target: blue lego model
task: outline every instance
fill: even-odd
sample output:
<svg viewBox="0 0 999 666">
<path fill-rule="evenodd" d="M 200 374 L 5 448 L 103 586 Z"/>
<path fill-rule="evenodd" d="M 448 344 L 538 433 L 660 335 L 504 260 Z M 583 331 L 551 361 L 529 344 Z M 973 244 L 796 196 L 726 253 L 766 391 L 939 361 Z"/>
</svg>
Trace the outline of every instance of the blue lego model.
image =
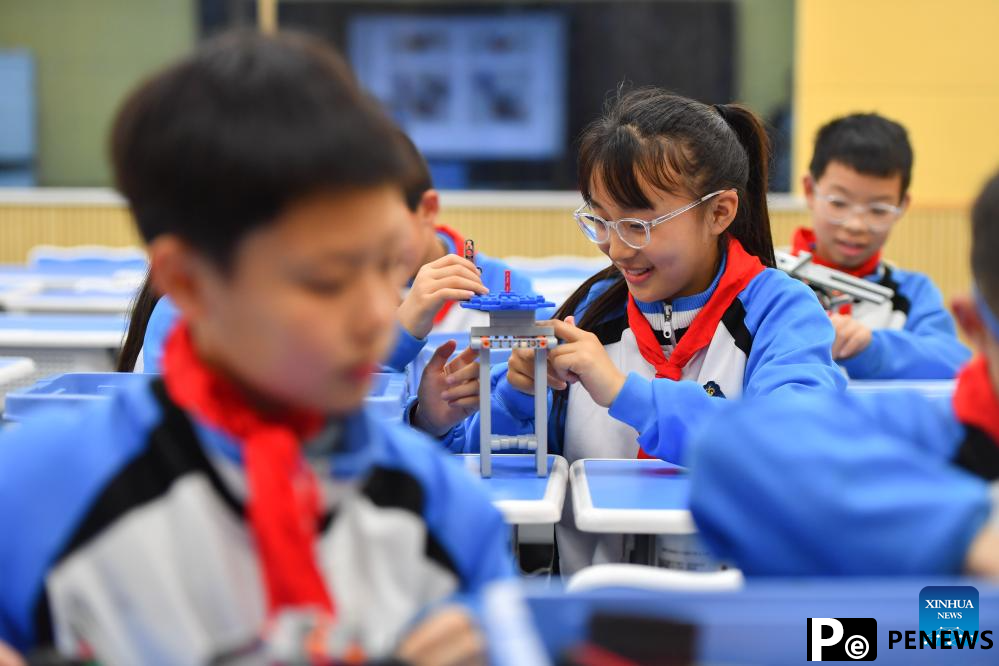
<svg viewBox="0 0 999 666">
<path fill-rule="evenodd" d="M 470 331 L 470 347 L 479 351 L 480 376 L 480 460 L 482 478 L 489 478 L 492 473 L 491 453 L 495 450 L 526 449 L 535 452 L 537 476 L 546 476 L 548 472 L 547 457 L 547 352 L 558 344 L 553 328 L 537 326 L 535 310 L 555 305 L 537 294 L 522 294 L 510 291 L 510 274 L 507 270 L 504 292 L 473 296 L 470 300 L 461 303 L 461 307 L 489 312 L 490 324 L 485 327 L 472 327 Z M 491 411 L 490 352 L 495 349 L 530 349 L 534 351 L 535 401 L 535 435 L 506 436 L 493 435 L 491 431 Z"/>
</svg>

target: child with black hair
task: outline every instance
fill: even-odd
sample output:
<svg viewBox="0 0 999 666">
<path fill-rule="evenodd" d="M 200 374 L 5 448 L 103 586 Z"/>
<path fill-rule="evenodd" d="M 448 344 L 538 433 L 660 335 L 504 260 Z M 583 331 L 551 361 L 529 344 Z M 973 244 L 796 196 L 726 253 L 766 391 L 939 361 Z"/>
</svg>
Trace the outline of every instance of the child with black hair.
<svg viewBox="0 0 999 666">
<path fill-rule="evenodd" d="M 953 300 L 953 313 L 978 354 L 959 374 L 953 399 L 946 402 L 907 391 L 857 395 L 790 395 L 779 399 L 764 397 L 727 408 L 724 417 L 712 420 L 690 443 L 691 509 L 700 533 L 715 552 L 748 573 L 762 575 L 999 575 L 999 370 L 999 219 L 999 174 L 994 175 L 981 193 L 973 208 L 971 265 L 975 286 L 974 295 Z"/>
<path fill-rule="evenodd" d="M 614 264 L 585 282 L 563 305 L 552 324 L 561 343 L 549 353 L 549 384 L 553 389 L 550 443 L 570 461 L 589 457 L 632 458 L 639 454 L 675 461 L 683 458 L 687 431 L 711 415 L 722 399 L 764 394 L 784 395 L 809 389 L 842 390 L 846 382 L 829 355 L 834 331 L 810 289 L 775 268 L 766 197 L 768 150 L 763 126 L 749 110 L 735 105 L 708 106 L 655 88 L 622 93 L 581 136 L 579 160 L 579 182 L 585 203 L 574 213 L 581 230 Z M 533 431 L 533 354 L 515 349 L 508 366 L 498 365 L 493 374 L 493 432 L 511 434 Z M 621 538 L 598 538 L 574 531 L 570 509 L 558 527 L 558 544 L 563 574 L 597 561 L 619 561 L 623 555 Z M 452 451 L 477 451 L 479 418 L 477 414 L 449 432 L 444 441 Z"/>
<path fill-rule="evenodd" d="M 65 655 L 117 664 L 255 662 L 359 663 L 392 655 L 411 664 L 480 664 L 485 647 L 471 615 L 486 585 L 512 577 L 505 524 L 473 479 L 420 434 L 367 417 L 361 408 L 373 373 L 391 345 L 409 214 L 400 188 L 408 166 L 394 127 L 357 85 L 341 58 L 309 38 L 236 33 L 207 41 L 194 55 L 156 75 L 127 98 L 113 125 L 112 150 L 115 178 L 148 245 L 153 288 L 171 298 L 181 315 L 165 344 L 162 379 L 120 392 L 71 418 L 37 421 L 2 433 L 0 460 L 0 639 L 23 651 L 53 645 Z"/>
<path fill-rule="evenodd" d="M 488 315 L 480 311 L 458 307 L 458 302 L 479 294 L 504 291 L 509 273 L 511 291 L 532 293 L 531 280 L 499 259 L 477 251 L 474 264 L 463 257 L 465 240 L 459 231 L 438 223 L 441 196 L 433 187 L 430 170 L 424 158 L 408 136 L 400 134 L 411 167 L 404 184 L 407 206 L 412 213 L 414 260 L 403 300 L 398 309 L 397 339 L 393 352 L 386 361 L 387 368 L 400 373 L 423 349 L 431 332 L 461 334 L 466 337 L 470 327 L 489 325 Z M 457 337 L 440 345 L 428 361 L 419 384 L 419 395 L 434 397 L 418 401 L 404 410 L 404 421 L 433 435 L 440 435 L 434 424 L 444 421 L 449 422 L 466 417 L 478 410 L 479 394 L 477 352 L 468 347 L 456 359 L 448 360 L 457 347 Z"/>
<path fill-rule="evenodd" d="M 893 227 L 908 207 L 913 155 L 905 128 L 893 121 L 873 113 L 849 115 L 829 122 L 818 131 L 808 176 L 804 176 L 804 192 L 812 217 L 812 229 L 800 228 L 794 234 L 792 252 L 810 251 L 815 262 L 888 287 L 896 292 L 891 302 L 880 305 L 859 301 L 849 303 L 830 315 L 837 334 L 832 349 L 834 357 L 853 379 L 950 379 L 971 354 L 958 340 L 954 324 L 944 306 L 938 289 L 926 275 L 893 267 L 882 260 L 881 251 Z"/>
<path fill-rule="evenodd" d="M 459 231 L 438 223 L 441 204 L 439 192 L 434 189 L 429 168 L 424 158 L 408 136 L 399 131 L 399 137 L 408 165 L 403 181 L 404 197 L 411 216 L 411 226 L 405 231 L 412 236 L 403 265 L 403 276 L 408 276 L 403 298 L 397 312 L 397 331 L 395 347 L 384 363 L 389 370 L 401 372 L 423 349 L 431 332 L 466 334 L 471 325 L 488 325 L 488 317 L 482 312 L 457 307 L 457 303 L 474 295 L 504 290 L 506 271 L 510 272 L 511 290 L 526 293 L 532 292 L 531 282 L 527 277 L 501 260 L 477 252 L 475 265 L 463 257 L 465 240 Z M 159 372 L 159 359 L 165 339 L 178 315 L 170 299 L 161 299 L 151 314 L 144 314 L 149 319 L 142 344 L 144 365 L 146 372 Z M 470 396 L 477 396 L 477 382 L 473 381 L 448 396 L 453 404 L 460 403 L 467 411 L 472 410 Z M 451 343 L 440 348 L 431 365 L 442 365 L 457 346 Z M 474 375 L 475 365 L 467 353 L 460 363 L 471 368 L 467 373 Z"/>
<path fill-rule="evenodd" d="M 405 184 L 407 206 L 413 214 L 413 232 L 415 236 L 416 262 L 411 270 L 406 296 L 399 308 L 400 339 L 387 365 L 400 370 L 421 351 L 430 332 L 466 334 L 471 326 L 488 325 L 488 316 L 483 312 L 458 307 L 458 301 L 466 300 L 477 294 L 502 291 L 505 286 L 505 272 L 510 271 L 511 290 L 523 293 L 532 292 L 531 282 L 527 277 L 504 262 L 481 252 L 477 252 L 474 265 L 463 257 L 465 240 L 458 230 L 438 223 L 441 206 L 439 192 L 434 189 L 429 168 L 423 156 L 409 138 L 404 133 L 401 138 L 410 157 L 411 170 Z"/>
</svg>

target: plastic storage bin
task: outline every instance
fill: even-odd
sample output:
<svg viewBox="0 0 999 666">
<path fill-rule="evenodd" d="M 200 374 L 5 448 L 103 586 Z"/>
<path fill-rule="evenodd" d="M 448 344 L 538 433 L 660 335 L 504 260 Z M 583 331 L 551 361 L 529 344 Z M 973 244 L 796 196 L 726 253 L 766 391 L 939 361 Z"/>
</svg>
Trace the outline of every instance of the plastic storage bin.
<svg viewBox="0 0 999 666">
<path fill-rule="evenodd" d="M 30 387 L 11 392 L 6 395 L 4 418 L 10 421 L 24 421 L 41 416 L 49 416 L 56 410 L 73 411 L 93 401 L 107 398 L 117 389 L 150 382 L 150 375 L 127 373 L 68 373 L 47 378 L 39 381 Z"/>
<path fill-rule="evenodd" d="M 365 408 L 378 419 L 389 422 L 402 422 L 403 410 L 409 395 L 406 375 L 401 373 L 375 373 L 369 393 L 365 400 Z"/>
<path fill-rule="evenodd" d="M 10 421 L 24 421 L 44 415 L 49 417 L 53 410 L 74 410 L 93 401 L 110 397 L 116 389 L 151 382 L 151 375 L 138 373 L 67 373 L 42 380 L 28 388 L 7 393 L 4 417 Z M 369 394 L 364 403 L 371 413 L 383 420 L 401 422 L 403 408 L 408 397 L 405 375 L 392 373 L 376 373 Z"/>
</svg>

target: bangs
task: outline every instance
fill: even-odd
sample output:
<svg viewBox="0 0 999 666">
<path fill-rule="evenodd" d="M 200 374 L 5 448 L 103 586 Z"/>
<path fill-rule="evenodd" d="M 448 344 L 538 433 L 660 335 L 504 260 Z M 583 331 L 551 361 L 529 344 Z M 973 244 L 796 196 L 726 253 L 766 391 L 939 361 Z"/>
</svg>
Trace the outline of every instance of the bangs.
<svg viewBox="0 0 999 666">
<path fill-rule="evenodd" d="M 696 173 L 697 165 L 682 145 L 665 137 L 642 138 L 634 126 L 618 126 L 603 136 L 593 136 L 581 146 L 579 172 L 581 194 L 587 202 L 592 201 L 592 185 L 598 178 L 614 204 L 626 209 L 651 209 L 655 207 L 649 196 L 650 188 L 678 196 L 693 196 L 697 188 L 680 174 Z"/>
</svg>

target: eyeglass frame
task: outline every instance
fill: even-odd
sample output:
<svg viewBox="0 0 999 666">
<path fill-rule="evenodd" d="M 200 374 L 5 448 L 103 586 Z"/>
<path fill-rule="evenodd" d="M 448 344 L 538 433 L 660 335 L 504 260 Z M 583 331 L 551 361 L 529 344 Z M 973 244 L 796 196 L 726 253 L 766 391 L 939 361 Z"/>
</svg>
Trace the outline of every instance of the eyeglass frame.
<svg viewBox="0 0 999 666">
<path fill-rule="evenodd" d="M 830 204 L 837 200 L 849 206 L 846 216 L 841 219 L 833 219 L 827 215 L 823 215 L 827 222 L 836 226 L 845 225 L 852 217 L 856 216 L 867 226 L 870 231 L 881 232 L 889 230 L 905 212 L 906 205 L 896 205 L 883 202 L 875 202 L 866 204 L 854 203 L 848 199 L 834 194 L 824 194 L 816 190 L 814 196 L 825 203 Z M 882 226 L 871 224 L 869 214 L 877 208 L 874 207 L 879 207 L 892 215 L 891 219 Z"/>
<path fill-rule="evenodd" d="M 573 212 L 573 216 L 585 237 L 592 242 L 599 245 L 609 241 L 611 228 L 616 233 L 622 242 L 634 249 L 641 249 L 650 245 L 652 229 L 661 224 L 675 218 L 718 195 L 730 190 L 733 188 L 728 188 L 710 193 L 680 208 L 650 220 L 645 220 L 638 218 L 626 217 L 615 220 L 607 220 L 594 213 L 585 213 L 584 209 L 591 206 L 590 202 L 585 201 Z M 634 245 L 625 239 L 618 227 L 623 223 L 639 223 L 645 230 L 645 243 L 639 246 Z M 594 239 L 587 232 L 581 219 L 584 215 L 588 215 L 601 223 L 607 231 L 607 237 L 603 241 Z"/>
</svg>

